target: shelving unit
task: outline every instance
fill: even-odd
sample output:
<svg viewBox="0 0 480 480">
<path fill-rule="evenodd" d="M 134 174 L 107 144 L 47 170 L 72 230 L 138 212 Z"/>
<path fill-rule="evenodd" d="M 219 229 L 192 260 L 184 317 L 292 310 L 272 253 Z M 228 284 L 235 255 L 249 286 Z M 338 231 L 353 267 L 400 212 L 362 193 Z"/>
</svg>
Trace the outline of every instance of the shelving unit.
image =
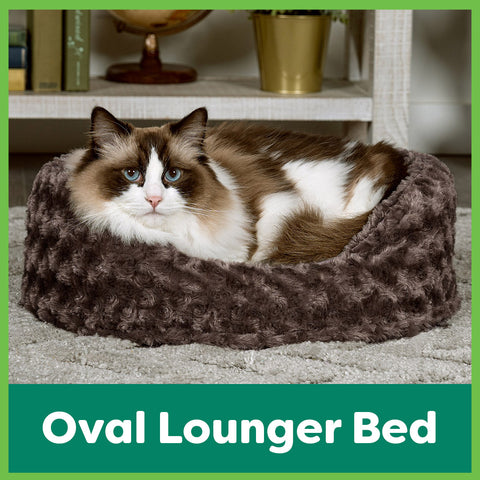
<svg viewBox="0 0 480 480">
<path fill-rule="evenodd" d="M 179 118 L 198 106 L 207 106 L 211 119 L 334 121 L 346 122 L 347 134 L 375 141 L 386 139 L 404 147 L 408 146 L 408 99 L 410 80 L 411 27 L 412 12 L 408 10 L 379 10 L 375 11 L 352 11 L 348 36 L 348 65 L 347 80 L 324 80 L 323 92 L 300 96 L 276 94 L 260 91 L 258 79 L 234 78 L 202 78 L 194 83 L 175 85 L 137 85 L 108 82 L 100 78 L 92 78 L 90 92 L 62 92 L 41 94 L 32 92 L 12 92 L 9 97 L 9 111 L 11 119 L 81 119 L 89 117 L 92 108 L 96 105 L 101 105 L 115 113 L 118 117 L 128 119 L 164 119 Z"/>
</svg>

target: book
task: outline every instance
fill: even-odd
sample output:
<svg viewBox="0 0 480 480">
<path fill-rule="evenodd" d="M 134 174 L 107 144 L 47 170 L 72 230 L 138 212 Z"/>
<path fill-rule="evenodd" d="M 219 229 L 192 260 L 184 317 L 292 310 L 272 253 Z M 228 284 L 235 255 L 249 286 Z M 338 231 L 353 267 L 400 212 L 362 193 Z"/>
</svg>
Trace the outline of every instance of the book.
<svg viewBox="0 0 480 480">
<path fill-rule="evenodd" d="M 25 68 L 9 68 L 9 72 L 8 76 L 9 82 L 9 91 L 24 91 L 26 88 L 26 77 L 27 77 Z"/>
<path fill-rule="evenodd" d="M 62 10 L 27 10 L 27 26 L 30 37 L 31 59 L 31 88 L 35 91 L 61 91 L 62 83 Z"/>
<path fill-rule="evenodd" d="M 86 91 L 89 87 L 90 36 L 90 10 L 65 10 L 63 16 L 63 89 L 69 91 Z"/>
<path fill-rule="evenodd" d="M 11 24 L 9 27 L 9 46 L 14 46 L 27 47 L 27 32 L 25 27 L 20 25 Z"/>
<path fill-rule="evenodd" d="M 27 48 L 22 46 L 9 46 L 9 68 L 27 68 L 27 58 L 28 60 L 27 52 Z"/>
</svg>

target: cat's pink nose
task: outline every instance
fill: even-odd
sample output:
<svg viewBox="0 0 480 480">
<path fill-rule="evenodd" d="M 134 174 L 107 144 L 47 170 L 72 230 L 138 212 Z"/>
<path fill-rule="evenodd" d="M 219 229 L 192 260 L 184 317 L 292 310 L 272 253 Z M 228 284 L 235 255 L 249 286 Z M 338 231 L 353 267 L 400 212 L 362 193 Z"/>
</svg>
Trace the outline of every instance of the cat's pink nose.
<svg viewBox="0 0 480 480">
<path fill-rule="evenodd" d="M 162 197 L 160 196 L 148 196 L 146 199 L 152 206 L 155 209 L 162 200 Z"/>
</svg>

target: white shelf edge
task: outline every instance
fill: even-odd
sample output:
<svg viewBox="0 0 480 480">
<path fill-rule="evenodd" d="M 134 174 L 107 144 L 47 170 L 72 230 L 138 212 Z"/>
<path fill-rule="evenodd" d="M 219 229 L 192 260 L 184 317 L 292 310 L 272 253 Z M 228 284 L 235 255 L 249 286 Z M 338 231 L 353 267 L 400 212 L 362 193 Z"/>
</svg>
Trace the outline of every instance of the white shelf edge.
<svg viewBox="0 0 480 480">
<path fill-rule="evenodd" d="M 362 85 L 344 81 L 326 80 L 324 91 L 318 94 L 298 95 L 279 95 L 260 91 L 255 79 L 203 79 L 191 84 L 160 86 L 115 84 L 101 79 L 92 79 L 92 88 L 87 92 L 65 92 L 43 93 L 32 92 L 10 93 L 9 98 L 9 118 L 14 119 L 87 119 L 94 106 L 100 105 L 110 110 L 118 117 L 128 119 L 171 119 L 180 118 L 190 111 L 201 106 L 206 106 L 209 111 L 209 117 L 214 120 L 234 119 L 259 120 L 345 121 L 371 122 L 373 110 L 372 98 L 366 94 Z"/>
</svg>

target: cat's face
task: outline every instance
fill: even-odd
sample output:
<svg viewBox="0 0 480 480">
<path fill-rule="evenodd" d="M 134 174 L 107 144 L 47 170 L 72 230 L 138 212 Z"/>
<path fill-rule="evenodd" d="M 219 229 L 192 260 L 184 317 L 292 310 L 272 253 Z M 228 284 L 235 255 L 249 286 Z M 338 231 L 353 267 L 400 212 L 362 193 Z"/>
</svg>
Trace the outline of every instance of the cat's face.
<svg viewBox="0 0 480 480">
<path fill-rule="evenodd" d="M 110 209 L 112 214 L 119 212 L 147 227 L 159 228 L 174 216 L 184 213 L 199 214 L 212 208 L 221 187 L 204 156 L 203 147 L 207 116 L 205 109 L 196 110 L 179 122 L 158 127 L 138 128 L 117 119 L 104 109 L 97 107 L 92 111 L 91 137 L 89 149 L 75 171 L 71 189 L 74 202 L 85 205 L 84 210 L 98 211 Z"/>
<path fill-rule="evenodd" d="M 170 159 L 162 157 L 155 146 L 151 146 L 150 152 L 146 151 L 137 154 L 137 161 L 127 161 L 128 167 L 115 169 L 110 172 L 110 180 L 117 190 L 111 200 L 121 206 L 131 215 L 147 226 L 155 227 L 160 224 L 164 216 L 169 216 L 184 210 L 189 207 L 189 198 L 192 192 L 188 185 L 185 189 L 185 184 L 191 175 L 191 171 L 172 164 Z"/>
</svg>

